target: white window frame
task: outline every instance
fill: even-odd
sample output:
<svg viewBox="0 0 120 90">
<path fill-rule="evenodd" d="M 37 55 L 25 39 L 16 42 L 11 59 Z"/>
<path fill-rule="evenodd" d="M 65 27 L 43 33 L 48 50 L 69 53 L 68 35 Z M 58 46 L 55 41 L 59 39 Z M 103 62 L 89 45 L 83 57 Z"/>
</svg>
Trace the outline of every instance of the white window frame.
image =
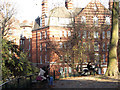
<svg viewBox="0 0 120 90">
<path fill-rule="evenodd" d="M 42 32 L 40 32 L 40 39 L 42 39 Z"/>
<path fill-rule="evenodd" d="M 91 32 L 88 32 L 88 37 L 90 40 L 91 36 Z"/>
<path fill-rule="evenodd" d="M 105 42 L 103 42 L 103 51 L 105 51 Z"/>
<path fill-rule="evenodd" d="M 98 53 L 95 53 L 95 63 L 99 63 L 99 58 L 100 60 L 99 55 Z"/>
<path fill-rule="evenodd" d="M 71 31 L 68 31 L 68 36 L 71 36 Z"/>
<path fill-rule="evenodd" d="M 83 31 L 82 39 L 83 37 L 85 40 L 87 33 L 86 31 L 85 31 Z"/>
<path fill-rule="evenodd" d="M 20 44 L 22 45 L 22 40 L 20 40 Z"/>
<path fill-rule="evenodd" d="M 72 69 L 73 68 L 69 67 L 69 73 L 72 73 Z"/>
<path fill-rule="evenodd" d="M 40 51 L 42 51 L 42 43 L 40 43 Z"/>
<path fill-rule="evenodd" d="M 87 17 L 83 16 L 81 18 L 81 23 L 86 23 L 86 18 Z"/>
<path fill-rule="evenodd" d="M 94 51 L 99 51 L 99 43 L 98 42 L 94 42 Z M 97 44 L 97 45 L 96 46 L 96 44 Z"/>
<path fill-rule="evenodd" d="M 64 37 L 67 37 L 67 31 L 64 31 Z"/>
<path fill-rule="evenodd" d="M 110 31 L 107 31 L 107 38 L 110 39 L 111 33 Z"/>
<path fill-rule="evenodd" d="M 105 20 L 106 25 L 110 25 L 110 17 L 107 16 Z"/>
<path fill-rule="evenodd" d="M 66 75 L 68 71 L 67 68 L 67 67 L 64 67 L 64 71 Z"/>
<path fill-rule="evenodd" d="M 61 42 L 59 42 L 60 48 L 63 48 L 63 43 Z"/>
<path fill-rule="evenodd" d="M 105 31 L 103 31 L 102 34 L 102 38 L 105 39 Z"/>
<path fill-rule="evenodd" d="M 93 18 L 93 24 L 96 26 L 98 26 L 98 19 L 95 15 Z"/>
<path fill-rule="evenodd" d="M 40 18 L 40 27 L 42 27 L 42 18 Z"/>
<path fill-rule="evenodd" d="M 98 31 L 94 31 L 94 38 L 98 38 L 99 36 L 99 32 Z"/>
<path fill-rule="evenodd" d="M 47 31 L 45 31 L 45 40 L 47 37 Z"/>
</svg>

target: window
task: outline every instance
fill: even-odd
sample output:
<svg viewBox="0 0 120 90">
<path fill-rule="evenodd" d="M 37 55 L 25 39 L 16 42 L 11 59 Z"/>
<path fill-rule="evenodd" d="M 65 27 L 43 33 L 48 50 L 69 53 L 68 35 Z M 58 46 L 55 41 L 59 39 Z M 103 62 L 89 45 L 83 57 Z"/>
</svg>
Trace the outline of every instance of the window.
<svg viewBox="0 0 120 90">
<path fill-rule="evenodd" d="M 107 31 L 107 38 L 110 39 L 110 31 Z"/>
<path fill-rule="evenodd" d="M 81 19 L 81 23 L 86 23 L 86 20 L 85 16 L 82 16 Z"/>
<path fill-rule="evenodd" d="M 64 56 L 64 61 L 67 61 L 67 55 Z"/>
<path fill-rule="evenodd" d="M 61 49 L 63 46 L 61 41 L 59 44 Z"/>
<path fill-rule="evenodd" d="M 83 31 L 83 36 L 81 37 L 85 39 L 86 37 L 86 31 Z"/>
<path fill-rule="evenodd" d="M 40 27 L 42 27 L 42 18 L 40 18 Z"/>
<path fill-rule="evenodd" d="M 106 55 L 104 53 L 103 58 L 103 63 L 107 62 L 106 61 L 105 58 L 106 60 Z"/>
<path fill-rule="evenodd" d="M 103 43 L 103 51 L 105 51 L 105 43 Z"/>
<path fill-rule="evenodd" d="M 71 36 L 71 31 L 68 31 L 68 36 Z"/>
<path fill-rule="evenodd" d="M 40 57 L 40 64 L 42 64 L 42 54 Z"/>
<path fill-rule="evenodd" d="M 69 67 L 69 73 L 72 73 L 72 69 L 73 68 Z"/>
<path fill-rule="evenodd" d="M 23 43 L 23 46 L 25 44 L 24 41 L 25 43 L 24 39 L 22 43 Z M 14 40 L 13 41 L 14 43 Z"/>
<path fill-rule="evenodd" d="M 47 37 L 47 31 L 45 31 L 45 40 Z"/>
<path fill-rule="evenodd" d="M 67 33 L 68 32 L 64 31 L 64 36 L 67 37 Z"/>
<path fill-rule="evenodd" d="M 95 3 L 93 8 L 96 12 L 97 8 L 97 7 Z"/>
<path fill-rule="evenodd" d="M 42 32 L 40 32 L 40 39 L 42 39 Z"/>
<path fill-rule="evenodd" d="M 71 56 L 69 54 L 69 61 L 71 61 Z"/>
<path fill-rule="evenodd" d="M 94 51 L 99 51 L 99 46 L 98 42 L 94 42 Z"/>
<path fill-rule="evenodd" d="M 42 51 L 42 42 L 40 45 L 40 51 Z"/>
<path fill-rule="evenodd" d="M 66 43 L 64 43 L 64 47 L 66 50 Z"/>
<path fill-rule="evenodd" d="M 80 30 L 78 33 L 78 38 L 82 37 L 81 36 Z"/>
<path fill-rule="evenodd" d="M 83 47 L 86 51 L 87 47 L 86 42 L 83 42 Z"/>
<path fill-rule="evenodd" d="M 20 40 L 20 44 L 22 45 L 22 40 Z"/>
<path fill-rule="evenodd" d="M 91 32 L 88 32 L 88 38 L 91 38 Z"/>
<path fill-rule="evenodd" d="M 47 63 L 47 55 L 45 55 L 45 63 Z"/>
<path fill-rule="evenodd" d="M 99 63 L 99 54 L 97 53 L 95 53 L 95 63 Z"/>
<path fill-rule="evenodd" d="M 8 35 L 12 35 L 13 34 L 11 28 L 8 33 Z"/>
<path fill-rule="evenodd" d="M 105 23 L 108 25 L 110 25 L 110 17 L 106 17 Z"/>
<path fill-rule="evenodd" d="M 96 26 L 98 26 L 98 18 L 95 16 L 93 19 L 93 24 Z"/>
<path fill-rule="evenodd" d="M 94 33 L 94 38 L 98 38 L 98 32 L 96 30 Z"/>
<path fill-rule="evenodd" d="M 102 34 L 102 38 L 105 39 L 105 31 L 103 31 Z"/>
<path fill-rule="evenodd" d="M 65 67 L 64 70 L 65 70 L 65 74 L 67 74 L 67 67 Z"/>
<path fill-rule="evenodd" d="M 60 67 L 60 73 L 62 77 L 63 75 L 63 67 Z"/>
</svg>

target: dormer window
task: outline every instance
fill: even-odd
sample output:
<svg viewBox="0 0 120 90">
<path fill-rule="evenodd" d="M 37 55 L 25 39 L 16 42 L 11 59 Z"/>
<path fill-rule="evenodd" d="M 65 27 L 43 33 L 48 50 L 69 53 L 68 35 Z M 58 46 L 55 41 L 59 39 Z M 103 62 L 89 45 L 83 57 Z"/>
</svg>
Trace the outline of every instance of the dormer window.
<svg viewBox="0 0 120 90">
<path fill-rule="evenodd" d="M 96 26 L 98 26 L 98 18 L 95 16 L 93 19 L 93 24 Z"/>
<path fill-rule="evenodd" d="M 96 12 L 97 8 L 97 7 L 95 3 L 93 8 Z"/>
<path fill-rule="evenodd" d="M 86 18 L 87 17 L 83 16 L 81 18 L 81 23 L 86 23 Z"/>
<path fill-rule="evenodd" d="M 108 25 L 110 25 L 110 17 L 106 17 L 105 23 Z"/>
</svg>

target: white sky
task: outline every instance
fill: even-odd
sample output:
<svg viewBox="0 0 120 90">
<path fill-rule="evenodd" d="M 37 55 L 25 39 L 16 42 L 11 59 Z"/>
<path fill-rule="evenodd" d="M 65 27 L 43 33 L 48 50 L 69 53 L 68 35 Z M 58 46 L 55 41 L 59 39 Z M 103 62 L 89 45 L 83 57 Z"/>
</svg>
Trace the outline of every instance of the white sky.
<svg viewBox="0 0 120 90">
<path fill-rule="evenodd" d="M 30 21 L 34 21 L 35 19 L 36 18 L 41 15 L 41 1 L 43 0 L 10 0 L 11 3 L 12 1 L 15 5 L 17 9 L 17 18 L 21 21 L 26 20 Z M 79 2 L 75 5 L 77 6 L 84 7 L 92 0 L 75 0 Z M 108 1 L 110 0 L 100 0 L 102 4 L 104 4 L 107 8 L 108 6 Z M 59 1 L 63 1 L 61 0 L 50 0 L 50 2 L 53 1 L 58 2 Z M 52 2 L 51 5 L 49 6 L 52 6 Z"/>
</svg>

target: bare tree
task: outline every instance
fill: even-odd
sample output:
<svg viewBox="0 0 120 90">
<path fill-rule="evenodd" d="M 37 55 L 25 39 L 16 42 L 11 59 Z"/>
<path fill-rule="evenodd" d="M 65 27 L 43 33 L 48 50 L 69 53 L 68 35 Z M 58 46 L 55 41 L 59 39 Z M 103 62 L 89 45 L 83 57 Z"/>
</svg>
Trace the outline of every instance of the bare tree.
<svg viewBox="0 0 120 90">
<path fill-rule="evenodd" d="M 2 33 L 2 38 L 8 34 L 8 31 L 14 27 L 15 17 L 14 16 L 16 13 L 16 11 L 14 7 L 11 3 L 7 2 L 2 2 L 0 5 L 0 25 Z"/>
</svg>

